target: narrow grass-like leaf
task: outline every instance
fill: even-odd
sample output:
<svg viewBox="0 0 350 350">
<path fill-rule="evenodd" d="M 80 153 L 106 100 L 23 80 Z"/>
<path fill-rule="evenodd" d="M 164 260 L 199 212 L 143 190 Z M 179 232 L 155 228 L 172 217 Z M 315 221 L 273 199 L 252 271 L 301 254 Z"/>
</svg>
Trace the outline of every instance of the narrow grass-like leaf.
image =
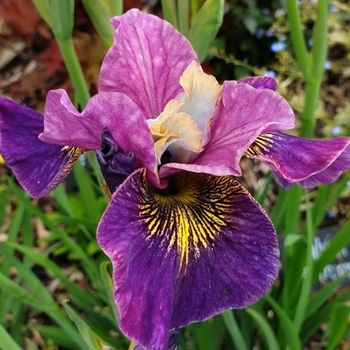
<svg viewBox="0 0 350 350">
<path fill-rule="evenodd" d="M 312 213 L 309 200 L 308 192 L 305 191 L 306 195 L 306 228 L 307 226 L 306 235 L 306 244 L 305 265 L 304 270 L 302 276 L 302 284 L 298 301 L 297 302 L 296 311 L 294 317 L 294 325 L 298 333 L 302 326 L 304 319 L 306 311 L 313 280 L 313 275 L 314 261 L 312 255 L 312 248 L 315 234 L 312 222 Z"/>
<path fill-rule="evenodd" d="M 0 340 L 1 338 L 0 345 L 0 349 L 3 350 L 21 350 L 21 348 L 8 333 L 4 327 L 3 327 L 0 322 Z"/>
<path fill-rule="evenodd" d="M 61 328 L 51 326 L 31 325 L 27 328 L 32 329 L 38 331 L 43 337 L 44 339 L 48 339 L 52 341 L 56 346 L 61 346 L 66 349 L 75 349 L 76 345 L 74 341 L 68 337 L 67 336 L 66 332 Z"/>
<path fill-rule="evenodd" d="M 62 284 L 65 288 L 71 295 L 70 297 L 74 303 L 83 309 L 87 312 L 91 312 L 91 311 L 96 304 L 96 300 L 86 291 L 79 287 L 74 283 L 69 280 L 69 279 L 56 264 L 52 261 L 45 257 L 43 253 L 39 254 L 32 249 L 31 248 L 16 244 L 6 243 L 10 246 L 23 253 L 26 257 L 30 259 L 52 273 Z"/>
<path fill-rule="evenodd" d="M 317 280 L 320 273 L 322 272 L 326 265 L 330 264 L 334 259 L 338 252 L 343 248 L 350 244 L 350 237 L 349 233 L 350 229 L 350 221 L 343 226 L 331 240 L 328 245 L 315 262 L 313 274 L 313 281 Z"/>
<path fill-rule="evenodd" d="M 350 306 L 346 303 L 339 303 L 335 304 L 332 310 L 330 321 L 328 327 L 328 333 L 327 331 L 328 339 L 328 344 L 326 350 L 332 350 L 336 348 L 345 335 L 349 327 L 348 320 L 350 313 Z"/>
<path fill-rule="evenodd" d="M 83 205 L 86 213 L 89 218 L 97 223 L 99 220 L 102 214 L 99 209 L 101 208 L 98 204 L 94 190 L 94 186 L 93 182 L 91 178 L 88 174 L 85 168 L 78 162 L 75 166 L 73 171 L 79 190 L 81 198 L 81 202 Z"/>
<path fill-rule="evenodd" d="M 244 338 L 235 319 L 233 312 L 231 310 L 224 312 L 222 315 L 226 328 L 230 335 L 232 341 L 234 345 L 235 343 L 236 348 L 240 350 L 248 350 L 248 347 Z"/>
<path fill-rule="evenodd" d="M 53 31 L 55 37 L 59 40 L 68 40 L 71 38 L 73 29 L 74 21 L 74 0 L 49 0 L 51 13 L 51 21 L 52 19 L 51 28 Z"/>
<path fill-rule="evenodd" d="M 43 285 L 38 286 L 37 278 L 33 274 L 26 270 L 25 266 L 22 264 L 17 264 L 17 268 L 27 283 L 33 287 L 37 286 L 37 289 L 32 289 L 32 294 L 18 285 L 7 277 L 0 273 L 0 282 L 1 288 L 12 294 L 20 301 L 36 309 L 42 310 L 44 312 L 61 326 L 65 330 L 66 334 L 74 340 L 77 348 L 78 349 L 84 350 L 81 344 L 82 341 L 79 334 L 63 314 Z"/>
<path fill-rule="evenodd" d="M 348 291 L 334 297 L 326 303 L 320 308 L 319 308 L 317 312 L 309 316 L 305 321 L 300 335 L 303 342 L 307 342 L 323 324 L 329 322 L 330 316 L 333 308 L 335 304 L 347 302 L 350 300 L 350 292 Z"/>
<path fill-rule="evenodd" d="M 107 49 L 112 45 L 113 41 L 113 35 L 114 29 L 110 21 L 111 16 L 112 18 L 112 13 L 106 5 L 102 0 L 82 0 L 83 5 L 93 25 L 104 44 Z"/>
<path fill-rule="evenodd" d="M 304 237 L 298 234 L 289 234 L 285 236 L 282 254 L 283 276 L 283 287 L 281 293 L 281 297 L 279 301 L 285 311 L 290 315 L 294 313 L 300 291 L 303 271 L 305 265 L 306 245 Z"/>
<path fill-rule="evenodd" d="M 111 277 L 108 268 L 111 264 L 109 261 L 107 261 L 100 264 L 100 268 L 101 280 L 105 288 L 107 296 L 108 297 L 106 301 L 113 313 L 114 317 L 114 323 L 117 327 L 118 319 L 118 315 L 113 296 L 113 285 Z"/>
<path fill-rule="evenodd" d="M 344 282 L 347 277 L 348 276 L 343 276 L 332 282 L 325 285 L 325 286 L 321 287 L 321 289 L 315 292 L 310 296 L 305 314 L 305 318 L 317 312 L 318 308 L 322 306 L 338 289 Z"/>
<path fill-rule="evenodd" d="M 286 234 L 295 233 L 299 233 L 298 226 L 300 222 L 300 203 L 301 205 L 303 191 L 301 187 L 295 185 L 288 191 L 286 201 L 287 211 L 285 217 L 285 223 L 284 225 Z"/>
<path fill-rule="evenodd" d="M 178 22 L 179 30 L 184 36 L 188 37 L 189 28 L 190 22 L 190 7 L 189 0 L 177 0 L 177 4 Z"/>
<path fill-rule="evenodd" d="M 98 338 L 83 319 L 68 305 L 68 301 L 66 300 L 62 302 L 62 303 L 67 313 L 70 318 L 76 325 L 84 341 L 90 350 L 102 350 L 103 348 Z"/>
<path fill-rule="evenodd" d="M 161 0 L 163 16 L 165 20 L 172 24 L 175 28 L 179 29 L 178 23 L 177 20 L 178 16 L 177 15 L 176 1 L 174 0 Z"/>
<path fill-rule="evenodd" d="M 251 308 L 247 308 L 245 311 L 253 318 L 265 339 L 266 343 L 268 349 L 279 349 L 279 346 L 273 330 L 264 316 L 262 315 L 257 311 Z"/>
<path fill-rule="evenodd" d="M 301 344 L 299 339 L 298 334 L 291 319 L 290 319 L 288 315 L 281 307 L 270 295 L 266 295 L 265 298 L 268 302 L 276 314 L 278 318 L 286 340 L 286 344 L 288 344 L 288 349 L 291 350 L 300 350 L 301 348 Z"/>
<path fill-rule="evenodd" d="M 50 6 L 47 0 L 32 0 L 32 1 L 36 7 L 41 16 L 49 26 L 50 27 L 52 27 L 52 18 L 51 13 Z"/>
<path fill-rule="evenodd" d="M 224 0 L 207 0 L 193 19 L 190 29 L 189 34 L 189 39 L 199 58 L 200 62 L 204 61 L 208 53 L 208 50 L 214 39 L 221 25 L 223 20 L 224 10 Z"/>
</svg>

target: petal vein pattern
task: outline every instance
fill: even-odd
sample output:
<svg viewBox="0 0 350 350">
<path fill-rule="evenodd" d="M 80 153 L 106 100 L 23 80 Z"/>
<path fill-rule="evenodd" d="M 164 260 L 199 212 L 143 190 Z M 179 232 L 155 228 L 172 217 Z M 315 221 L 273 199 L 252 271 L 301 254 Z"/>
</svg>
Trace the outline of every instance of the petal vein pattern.
<svg viewBox="0 0 350 350">
<path fill-rule="evenodd" d="M 278 271 L 278 248 L 275 231 L 272 224 L 265 213 L 244 188 L 231 178 L 183 172 L 170 178 L 166 189 L 160 190 L 151 185 L 146 179 L 145 170 L 140 170 L 131 175 L 115 192 L 98 228 L 97 238 L 100 246 L 110 258 L 113 264 L 114 295 L 119 312 L 121 329 L 126 335 L 146 349 L 166 350 L 170 331 L 180 328 L 191 322 L 203 320 L 229 308 L 240 308 L 249 305 L 264 295 L 276 278 Z"/>
</svg>

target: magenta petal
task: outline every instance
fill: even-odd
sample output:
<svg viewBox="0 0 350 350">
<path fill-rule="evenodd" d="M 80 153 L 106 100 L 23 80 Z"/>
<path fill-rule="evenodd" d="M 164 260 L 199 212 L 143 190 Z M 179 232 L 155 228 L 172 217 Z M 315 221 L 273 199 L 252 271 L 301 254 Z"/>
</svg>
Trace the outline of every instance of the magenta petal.
<svg viewBox="0 0 350 350">
<path fill-rule="evenodd" d="M 182 90 L 179 84 L 179 79 L 183 72 L 192 61 L 199 61 L 188 40 L 177 31 L 167 22 L 155 16 L 143 13 L 136 9 L 134 9 L 121 16 L 112 19 L 112 23 L 116 28 L 113 45 L 107 54 L 102 64 L 99 81 L 99 91 L 121 92 L 129 96 L 141 109 L 147 118 L 155 118 L 161 113 L 166 103 L 177 95 Z"/>
<path fill-rule="evenodd" d="M 219 105 L 217 111 L 213 117 L 210 127 L 210 139 L 203 151 L 192 164 L 179 164 L 173 163 L 167 164 L 161 168 L 160 173 L 161 177 L 174 173 L 177 169 L 181 169 L 193 172 L 201 172 L 220 176 L 225 175 L 241 176 L 240 160 L 246 150 L 261 133 L 272 130 L 286 130 L 294 127 L 294 114 L 291 108 L 285 99 L 269 89 L 257 89 L 245 83 L 239 83 L 232 81 L 226 81 L 223 86 L 223 95 Z"/>
<path fill-rule="evenodd" d="M 265 76 L 261 76 L 263 77 L 247 77 L 239 80 L 238 83 L 243 83 L 248 84 L 257 89 L 270 89 L 274 91 L 277 89 L 277 82 L 273 78 Z"/>
<path fill-rule="evenodd" d="M 149 177 L 152 182 L 158 184 L 158 176 L 156 173 L 156 158 L 154 152 L 154 143 L 145 116 L 135 103 L 127 96 L 120 93 L 106 92 L 99 93 L 91 98 L 85 108 L 81 113 L 77 111 L 71 102 L 67 94 L 64 90 L 49 91 L 45 108 L 45 116 L 44 120 L 45 126 L 44 131 L 40 136 L 41 140 L 49 143 L 60 144 L 95 150 L 101 148 L 101 135 L 107 127 L 115 141 L 125 154 L 133 153 L 137 167 L 147 167 Z"/>
<path fill-rule="evenodd" d="M 248 156 L 260 159 L 268 166 L 272 169 L 280 183 L 286 188 L 289 188 L 293 183 L 297 183 L 303 187 L 310 188 L 322 183 L 327 184 L 336 180 L 342 172 L 350 168 L 350 138 L 346 137 L 319 141 L 306 139 L 280 133 L 268 133 L 260 136 L 247 152 Z"/>
<path fill-rule="evenodd" d="M 178 191 L 173 194 L 156 190 L 145 180 L 144 171 L 133 173 L 116 191 L 100 222 L 97 235 L 98 242 L 113 263 L 114 298 L 119 312 L 120 329 L 129 337 L 145 349 L 166 350 L 168 345 L 170 332 L 186 325 L 191 322 L 204 320 L 224 310 L 232 308 L 241 308 L 255 302 L 265 294 L 276 278 L 278 271 L 278 248 L 275 231 L 269 219 L 262 209 L 242 186 L 230 177 L 218 177 L 202 174 L 181 173 L 171 179 L 172 189 Z"/>
<path fill-rule="evenodd" d="M 64 145 L 56 145 L 48 144 L 39 140 L 38 136 L 43 130 L 43 116 L 35 111 L 31 109 L 11 101 L 4 98 L 0 98 L 0 151 L 6 163 L 12 170 L 23 187 L 34 197 L 44 196 L 56 187 L 69 173 L 76 160 L 81 153 L 81 150 L 75 149 L 63 148 Z"/>
</svg>

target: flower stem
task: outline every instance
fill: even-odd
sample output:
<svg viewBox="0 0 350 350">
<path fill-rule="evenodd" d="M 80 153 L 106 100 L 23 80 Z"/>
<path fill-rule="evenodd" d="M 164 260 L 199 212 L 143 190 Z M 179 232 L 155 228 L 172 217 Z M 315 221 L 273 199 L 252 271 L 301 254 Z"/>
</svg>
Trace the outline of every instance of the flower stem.
<svg viewBox="0 0 350 350">
<path fill-rule="evenodd" d="M 80 108 L 84 108 L 90 98 L 90 94 L 80 65 L 79 60 L 74 47 L 73 41 L 70 37 L 69 39 L 57 39 L 58 44 L 71 80 L 76 94 L 76 104 L 80 106 Z"/>
</svg>

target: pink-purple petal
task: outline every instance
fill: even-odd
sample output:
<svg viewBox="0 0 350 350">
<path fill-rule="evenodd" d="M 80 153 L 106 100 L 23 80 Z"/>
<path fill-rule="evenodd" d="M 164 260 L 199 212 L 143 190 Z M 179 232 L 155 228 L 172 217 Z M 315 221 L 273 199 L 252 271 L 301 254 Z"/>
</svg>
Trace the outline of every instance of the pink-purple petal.
<svg viewBox="0 0 350 350">
<path fill-rule="evenodd" d="M 43 130 L 44 124 L 42 115 L 31 109 L 11 101 L 4 98 L 0 98 L 0 151 L 6 163 L 13 171 L 21 185 L 34 197 L 40 197 L 46 195 L 65 179 L 76 160 L 81 153 L 80 149 L 63 148 L 64 144 L 60 145 L 56 145 L 48 144 L 39 140 L 38 136 Z"/>
<path fill-rule="evenodd" d="M 244 83 L 250 85 L 255 88 L 258 89 L 269 89 L 275 91 L 277 88 L 277 84 L 276 80 L 270 77 L 266 76 L 262 76 L 260 77 L 247 77 L 239 80 L 238 83 Z"/>
<path fill-rule="evenodd" d="M 268 133 L 260 136 L 250 149 L 255 149 L 256 158 L 261 160 L 272 169 L 281 185 L 287 189 L 294 183 L 298 183 L 302 187 L 309 188 L 314 187 L 321 183 L 328 184 L 335 181 L 342 173 L 350 168 L 350 137 L 344 137 L 326 140 L 311 140 L 280 133 Z M 261 148 L 261 144 L 265 145 L 265 149 Z"/>
<path fill-rule="evenodd" d="M 98 243 L 113 262 L 114 297 L 119 313 L 120 329 L 143 349 L 167 350 L 170 332 L 193 322 L 206 319 L 226 309 L 244 307 L 256 301 L 266 293 L 276 278 L 278 271 L 278 248 L 275 231 L 272 224 L 265 213 L 245 189 L 230 177 L 216 177 L 211 175 L 182 173 L 172 179 L 180 193 L 168 199 L 167 194 L 154 189 L 145 179 L 142 169 L 130 176 L 116 191 L 99 225 L 97 235 Z M 178 238 L 179 232 L 187 229 L 176 225 L 188 222 L 190 235 L 184 241 Z M 196 226 L 207 229 L 195 231 Z M 185 184 L 182 191 L 177 184 Z M 183 220 L 178 217 L 180 210 Z M 195 193 L 194 199 L 188 195 Z"/>
<path fill-rule="evenodd" d="M 82 112 L 78 112 L 70 100 L 67 94 L 64 90 L 49 91 L 45 107 L 44 131 L 40 136 L 40 140 L 50 143 L 79 147 L 85 149 L 96 150 L 101 147 L 102 139 L 102 134 L 107 127 L 114 139 L 125 155 L 133 151 L 136 167 L 147 167 L 149 179 L 155 184 L 158 184 L 158 176 L 156 166 L 156 158 L 154 152 L 154 143 L 145 116 L 135 103 L 127 96 L 123 94 L 115 92 L 101 92 L 91 98 L 85 108 Z"/>
<path fill-rule="evenodd" d="M 175 173 L 180 169 L 193 172 L 202 172 L 215 175 L 230 175 L 241 176 L 240 160 L 246 150 L 261 133 L 276 130 L 286 130 L 294 127 L 295 119 L 293 111 L 285 99 L 269 89 L 257 89 L 245 83 L 238 83 L 234 81 L 226 81 L 223 86 L 223 95 L 216 112 L 212 119 L 210 126 L 210 138 L 203 151 L 192 164 L 183 164 L 169 163 L 162 167 L 160 171 L 160 176 L 163 177 Z"/>
<path fill-rule="evenodd" d="M 155 16 L 143 13 L 136 9 L 132 9 L 122 16 L 113 18 L 112 23 L 116 28 L 113 45 L 107 54 L 102 64 L 99 81 L 99 91 L 121 92 L 129 96 L 141 109 L 147 118 L 155 118 L 161 113 L 166 103 L 173 98 L 182 90 L 179 84 L 179 79 L 183 72 L 192 61 L 199 61 L 188 40 L 177 31 L 167 22 Z"/>
</svg>

